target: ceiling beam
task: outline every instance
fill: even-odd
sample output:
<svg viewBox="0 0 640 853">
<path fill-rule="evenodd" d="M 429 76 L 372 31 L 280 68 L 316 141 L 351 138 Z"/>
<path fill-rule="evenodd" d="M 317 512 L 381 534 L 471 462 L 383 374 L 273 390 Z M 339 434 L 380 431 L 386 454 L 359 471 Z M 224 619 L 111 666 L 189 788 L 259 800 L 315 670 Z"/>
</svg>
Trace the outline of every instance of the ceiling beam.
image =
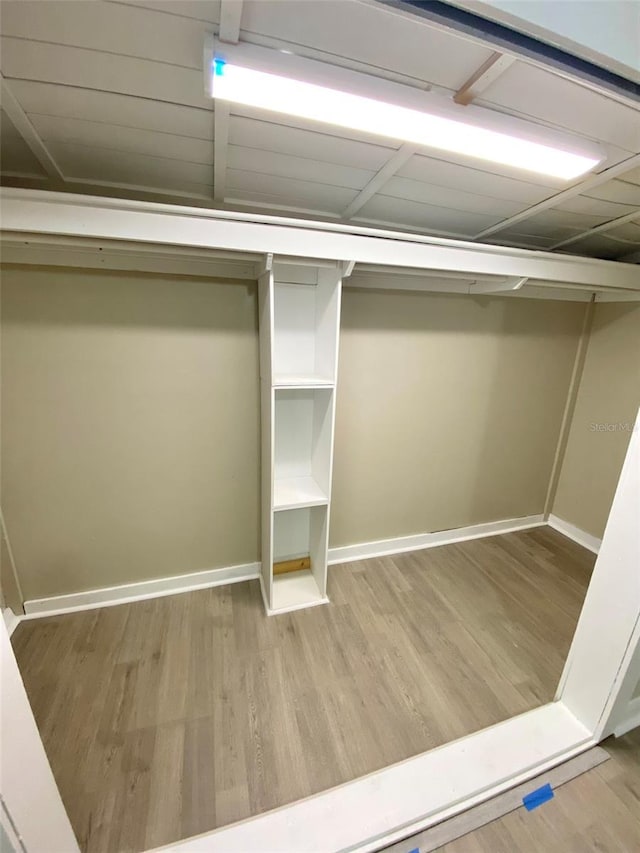
<svg viewBox="0 0 640 853">
<path fill-rule="evenodd" d="M 226 194 L 226 177 L 230 111 L 228 103 L 219 101 L 215 105 L 214 114 L 214 200 L 218 202 L 224 202 Z"/>
<path fill-rule="evenodd" d="M 243 0 L 221 0 L 220 9 L 219 39 L 226 43 L 237 44 L 239 40 Z"/>
<path fill-rule="evenodd" d="M 558 242 L 549 247 L 548 251 L 551 251 L 572 243 L 579 241 L 592 235 L 609 231 L 617 227 L 636 220 L 640 220 L 640 210 L 634 210 L 634 211 L 606 222 Z"/>
<path fill-rule="evenodd" d="M 510 227 L 533 216 L 542 211 L 555 207 L 561 202 L 575 197 L 607 182 L 635 168 L 640 166 L 640 153 L 635 155 L 611 167 L 596 175 L 590 177 L 530 207 L 525 210 L 491 226 L 476 234 L 473 239 L 480 240 L 492 234 Z"/>
<path fill-rule="evenodd" d="M 229 131 L 230 107 L 227 102 L 217 101 L 214 105 L 214 153 L 213 157 L 214 165 L 214 200 L 218 202 L 224 202 L 226 193 L 227 154 Z M 239 43 L 243 3 L 242 0 L 221 0 L 220 11 L 220 20 L 218 36 L 219 40 L 226 43 L 235 44 Z"/>
<path fill-rule="evenodd" d="M 469 104 L 483 92 L 516 61 L 516 57 L 498 52 L 494 52 L 469 78 L 454 95 L 453 99 L 455 103 L 465 106 Z"/>
<path fill-rule="evenodd" d="M 405 143 L 396 150 L 389 159 L 372 178 L 345 209 L 342 214 L 342 219 L 349 219 L 357 213 L 372 196 L 376 194 L 418 150 L 418 146 L 409 143 Z"/>
<path fill-rule="evenodd" d="M 2 107 L 29 148 L 39 162 L 49 178 L 52 188 L 57 189 L 63 187 L 65 180 L 64 175 L 20 104 L 12 91 L 8 82 L 0 71 L 0 84 Z"/>
</svg>

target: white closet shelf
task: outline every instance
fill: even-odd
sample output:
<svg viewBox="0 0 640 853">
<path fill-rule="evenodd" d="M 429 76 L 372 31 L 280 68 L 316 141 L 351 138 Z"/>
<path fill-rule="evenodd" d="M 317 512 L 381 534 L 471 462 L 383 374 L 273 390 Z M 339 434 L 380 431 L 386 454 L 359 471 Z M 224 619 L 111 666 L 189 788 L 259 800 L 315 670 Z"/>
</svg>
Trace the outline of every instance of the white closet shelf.
<svg viewBox="0 0 640 853">
<path fill-rule="evenodd" d="M 323 378 L 313 374 L 275 374 L 273 378 L 273 386 L 276 388 L 288 388 L 292 389 L 299 388 L 330 388 L 334 387 L 334 381 L 329 379 Z"/>
<path fill-rule="evenodd" d="M 311 571 L 299 571 L 288 574 L 274 576 L 272 594 L 272 613 L 282 613 L 320 604 L 328 603 L 328 598 L 322 595 L 316 580 Z"/>
<path fill-rule="evenodd" d="M 328 495 L 320 487 L 313 477 L 309 476 L 289 478 L 274 479 L 274 511 L 325 505 L 329 503 Z"/>
</svg>

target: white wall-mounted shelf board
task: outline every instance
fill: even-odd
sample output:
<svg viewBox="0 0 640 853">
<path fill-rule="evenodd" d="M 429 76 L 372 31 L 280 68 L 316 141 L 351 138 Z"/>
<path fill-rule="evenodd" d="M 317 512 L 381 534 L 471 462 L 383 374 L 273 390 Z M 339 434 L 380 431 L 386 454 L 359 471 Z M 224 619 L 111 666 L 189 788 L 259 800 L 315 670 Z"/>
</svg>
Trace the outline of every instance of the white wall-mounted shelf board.
<svg viewBox="0 0 640 853">
<path fill-rule="evenodd" d="M 158 247 L 175 246 L 239 253 L 249 257 L 266 254 L 333 262 L 340 261 L 410 268 L 451 271 L 462 274 L 529 277 L 565 284 L 594 285 L 598 288 L 640 290 L 636 265 L 632 264 L 441 238 L 331 222 L 320 222 L 253 214 L 79 195 L 47 191 L 1 188 L 2 226 L 4 234 L 36 234 L 87 239 L 124 241 L 134 249 L 138 243 L 151 243 Z"/>
<path fill-rule="evenodd" d="M 328 504 L 329 498 L 326 493 L 311 476 L 275 479 L 274 484 L 274 511 L 279 511 Z"/>
<path fill-rule="evenodd" d="M 298 388 L 302 389 L 323 388 L 331 388 L 335 386 L 333 380 L 322 379 L 312 374 L 276 374 L 273 378 L 273 386 L 276 388 Z"/>
</svg>

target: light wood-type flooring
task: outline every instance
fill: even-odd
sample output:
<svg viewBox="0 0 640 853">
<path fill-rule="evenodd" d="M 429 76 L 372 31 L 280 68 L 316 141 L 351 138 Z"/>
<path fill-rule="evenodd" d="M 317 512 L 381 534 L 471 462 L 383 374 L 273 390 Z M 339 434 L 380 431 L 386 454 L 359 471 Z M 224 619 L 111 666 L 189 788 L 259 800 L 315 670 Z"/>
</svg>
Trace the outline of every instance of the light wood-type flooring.
<svg viewBox="0 0 640 853">
<path fill-rule="evenodd" d="M 549 853 L 633 853 L 640 851 L 640 728 L 619 739 L 610 738 L 601 745 L 612 755 L 610 760 L 556 789 L 552 800 L 530 813 L 523 807 L 457 840 L 439 848 L 438 853 Z"/>
<path fill-rule="evenodd" d="M 527 710 L 552 699 L 572 637 L 595 558 L 592 554 L 545 527 L 331 568 L 329 578 L 330 604 L 271 618 L 265 616 L 257 581 L 20 623 L 12 639 L 27 690 L 61 794 L 83 851 L 141 851 L 257 814 L 355 778 Z"/>
</svg>

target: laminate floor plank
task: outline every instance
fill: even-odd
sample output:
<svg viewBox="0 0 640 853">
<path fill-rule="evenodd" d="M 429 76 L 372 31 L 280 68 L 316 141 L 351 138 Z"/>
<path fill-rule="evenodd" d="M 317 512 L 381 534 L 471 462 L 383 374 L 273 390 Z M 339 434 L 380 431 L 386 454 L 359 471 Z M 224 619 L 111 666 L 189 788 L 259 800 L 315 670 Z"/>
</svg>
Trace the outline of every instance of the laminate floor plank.
<svg viewBox="0 0 640 853">
<path fill-rule="evenodd" d="M 439 848 L 437 853 L 575 853 L 631 853 L 640 850 L 640 728 L 619 739 L 610 738 L 602 744 L 611 756 L 609 760 L 557 788 L 553 799 L 530 813 L 522 807 L 466 835 Z"/>
<path fill-rule="evenodd" d="M 82 849 L 88 853 L 133 853 L 225 825 L 338 785 L 552 700 L 596 558 L 549 528 L 538 529 L 332 567 L 329 578 L 329 605 L 272 617 L 265 616 L 258 581 L 254 581 L 84 612 L 21 622 L 13 636 L 14 648 L 49 759 Z M 612 778 L 625 809 L 637 803 L 639 792 Z M 501 830 L 493 849 L 509 849 L 509 828 Z M 569 843 L 580 846 L 581 829 Z"/>
</svg>

